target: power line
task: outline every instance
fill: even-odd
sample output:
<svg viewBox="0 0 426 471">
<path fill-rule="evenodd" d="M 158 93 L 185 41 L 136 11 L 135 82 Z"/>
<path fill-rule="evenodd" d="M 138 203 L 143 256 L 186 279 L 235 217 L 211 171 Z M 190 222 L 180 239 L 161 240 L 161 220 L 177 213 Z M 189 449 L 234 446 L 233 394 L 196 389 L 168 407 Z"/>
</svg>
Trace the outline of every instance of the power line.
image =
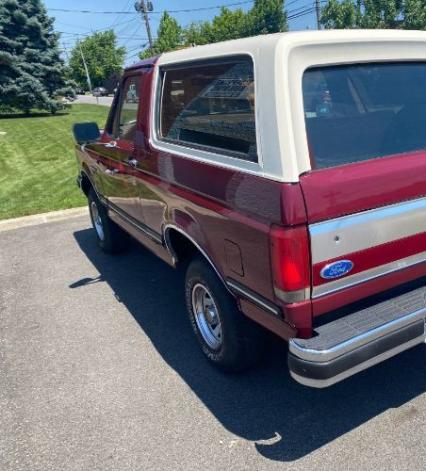
<svg viewBox="0 0 426 471">
<path fill-rule="evenodd" d="M 128 54 L 137 50 L 140 50 L 143 46 L 144 45 L 139 45 L 137 46 L 136 46 L 126 50 L 127 55 Z"/>
<path fill-rule="evenodd" d="M 136 57 L 139 59 L 140 59 L 140 55 L 139 57 L 140 52 L 142 52 L 142 50 L 139 52 L 135 53 L 130 56 L 127 57 L 127 61 L 128 61 L 133 58 Z"/>
<path fill-rule="evenodd" d="M 131 2 L 131 0 L 127 0 L 121 12 L 129 11 L 129 7 Z M 117 26 L 117 23 L 120 17 L 120 16 L 118 13 L 117 15 L 110 27 L 111 28 L 115 28 L 113 27 Z"/>
<path fill-rule="evenodd" d="M 147 11 L 147 14 L 162 14 L 166 11 L 169 13 L 187 13 L 191 12 L 211 10 L 218 9 L 225 7 L 237 6 L 246 4 L 253 3 L 253 0 L 246 0 L 237 2 L 219 5 L 208 7 L 203 7 L 184 9 L 172 10 L 154 11 Z M 135 13 L 130 11 L 104 11 L 82 10 L 65 9 L 57 8 L 48 8 L 49 11 L 54 11 L 68 13 L 100 14 L 129 15 L 135 15 Z"/>
<path fill-rule="evenodd" d="M 316 5 L 311 6 L 311 4 L 305 4 L 290 10 L 287 10 L 287 19 L 290 20 L 296 19 L 312 13 L 316 10 Z M 206 7 L 191 9 L 169 11 L 168 13 L 185 12 L 216 9 L 225 6 L 234 6 L 243 4 L 252 3 L 253 0 L 248 1 L 243 1 L 210 7 Z M 112 27 L 107 27 L 84 33 L 79 33 L 62 31 L 58 31 L 58 33 L 78 37 L 87 37 L 94 33 L 108 30 Z M 136 14 L 130 11 L 110 12 L 99 12 L 84 10 L 50 9 L 56 11 L 76 12 L 85 13 L 114 13 L 118 15 L 123 14 Z M 134 32 L 131 36 L 120 36 L 116 35 L 116 39 L 129 40 L 138 40 L 145 41 L 149 40 L 149 37 L 134 36 Z M 138 18 L 136 17 L 119 23 L 115 23 L 115 26 L 126 25 L 135 22 Z M 292 0 L 285 4 L 287 7 L 303 0 Z M 163 13 L 159 11 L 146 11 L 147 14 L 154 13 Z M 318 3 L 322 4 L 327 3 L 326 0 L 318 0 Z M 120 32 L 124 30 L 125 28 L 120 28 Z M 129 4 L 131 0 L 126 3 Z M 119 19 L 117 15 L 116 20 Z M 135 31 L 138 29 L 139 25 Z"/>
<path fill-rule="evenodd" d="M 127 25 L 135 21 L 136 19 L 137 18 L 132 18 L 129 20 L 123 21 L 116 23 L 112 26 L 106 27 L 99 30 L 96 31 L 98 31 L 107 30 L 115 28 L 119 26 L 126 25 Z M 123 29 L 122 27 L 121 29 Z"/>
<path fill-rule="evenodd" d="M 113 29 L 112 27 L 106 27 L 97 29 L 87 31 L 87 34 L 92 34 L 97 32 L 101 32 Z M 136 20 L 136 18 L 132 18 L 132 19 L 121 22 L 116 24 L 115 27 L 117 26 L 126 25 Z M 75 27 L 82 28 L 79 26 L 73 25 L 71 24 L 58 21 L 55 22 L 60 24 Z M 86 34 L 84 33 L 71 33 L 59 31 L 56 31 L 62 34 Z"/>
<path fill-rule="evenodd" d="M 105 31 L 111 29 L 113 29 L 118 26 L 122 25 L 126 25 L 136 20 L 136 18 L 128 19 L 125 21 L 120 22 L 112 26 L 96 29 L 92 29 L 88 30 L 87 27 L 59 21 L 55 18 L 55 23 L 60 25 L 73 27 L 86 30 L 88 32 L 90 31 L 91 33 Z"/>
<path fill-rule="evenodd" d="M 65 43 L 62 43 L 63 48 L 62 53 L 63 51 L 66 57 L 66 60 L 69 61 L 69 56 L 68 49 L 66 47 Z"/>
<path fill-rule="evenodd" d="M 286 13 L 288 14 L 287 19 L 290 20 L 302 17 L 312 13 L 316 12 L 316 4 L 314 3 L 313 5 L 309 4 L 305 5 L 302 6 L 289 11 Z M 319 0 L 319 5 L 327 3 L 327 0 Z"/>
<path fill-rule="evenodd" d="M 92 33 L 76 33 L 70 32 L 56 31 L 61 34 L 65 34 L 73 36 L 84 37 L 88 37 L 92 35 Z M 143 40 L 147 40 L 149 39 L 147 37 L 137 36 L 130 35 L 132 36 L 116 36 L 117 39 L 128 39 Z"/>
<path fill-rule="evenodd" d="M 287 10 L 287 15 L 290 16 L 295 13 L 299 12 L 299 11 L 313 8 L 312 4 L 310 3 L 306 4 L 305 4 L 293 9 L 289 10 Z"/>
<path fill-rule="evenodd" d="M 301 0 L 292 0 L 289 2 L 285 2 L 285 6 L 286 8 L 300 1 L 303 1 Z"/>
<path fill-rule="evenodd" d="M 136 26 L 136 28 L 128 35 L 132 38 L 141 38 L 136 40 L 139 42 L 141 41 L 145 42 L 149 40 L 147 37 L 140 36 L 136 36 L 136 34 L 140 29 L 142 25 L 141 24 L 139 20 L 138 19 Z"/>
<path fill-rule="evenodd" d="M 115 30 L 117 36 L 118 35 L 125 34 L 128 32 L 128 28 L 131 26 L 132 26 L 137 23 L 139 24 L 139 20 L 136 16 L 135 18 L 133 18 L 129 21 L 128 21 L 126 25 L 119 28 Z"/>
<path fill-rule="evenodd" d="M 315 10 L 315 6 L 310 8 L 290 16 L 287 19 L 289 20 L 293 20 L 302 17 L 312 14 Z"/>
</svg>

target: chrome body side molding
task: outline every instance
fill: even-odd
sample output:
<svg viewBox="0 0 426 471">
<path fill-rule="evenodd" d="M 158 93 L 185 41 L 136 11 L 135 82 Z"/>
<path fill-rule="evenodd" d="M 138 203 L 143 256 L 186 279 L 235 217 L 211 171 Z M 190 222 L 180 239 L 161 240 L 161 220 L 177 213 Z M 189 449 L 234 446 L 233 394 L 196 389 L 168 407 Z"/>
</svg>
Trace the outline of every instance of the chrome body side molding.
<svg viewBox="0 0 426 471">
<path fill-rule="evenodd" d="M 403 241 L 407 244 L 416 244 L 408 238 L 416 236 L 420 237 L 426 233 L 426 197 L 416 199 L 365 211 L 309 225 L 309 230 L 311 242 L 312 265 L 323 270 L 330 261 L 339 262 L 340 258 L 354 264 L 355 270 L 358 264 L 351 257 L 362 259 L 369 256 L 367 251 L 391 243 Z M 389 262 L 368 267 L 360 272 L 347 275 L 313 286 L 312 297 L 316 298 L 407 268 L 426 261 L 426 252 L 421 245 L 415 245 L 415 250 L 408 256 L 401 253 L 401 257 Z"/>
<path fill-rule="evenodd" d="M 264 310 L 277 317 L 282 317 L 281 312 L 278 307 L 277 307 L 261 296 L 248 288 L 235 281 L 231 279 L 227 279 L 227 283 L 230 289 L 239 295 L 251 301 L 259 307 Z"/>
<path fill-rule="evenodd" d="M 309 230 L 312 242 L 312 261 L 314 265 L 321 262 L 338 258 L 343 258 L 348 254 L 356 252 L 421 233 L 426 231 L 426 197 L 414 200 L 395 204 L 381 208 L 374 209 L 310 225 Z"/>
</svg>

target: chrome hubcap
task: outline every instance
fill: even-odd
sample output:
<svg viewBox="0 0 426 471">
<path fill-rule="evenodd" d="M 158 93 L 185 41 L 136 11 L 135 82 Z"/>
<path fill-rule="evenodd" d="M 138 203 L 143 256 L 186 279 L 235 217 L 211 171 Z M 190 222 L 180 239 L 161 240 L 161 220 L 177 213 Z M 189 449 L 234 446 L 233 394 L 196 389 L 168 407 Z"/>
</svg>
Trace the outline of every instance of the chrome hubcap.
<svg viewBox="0 0 426 471">
<path fill-rule="evenodd" d="M 100 240 L 103 241 L 105 236 L 104 235 L 104 231 L 102 222 L 96 203 L 92 200 L 90 207 L 91 214 L 94 227 Z"/>
<path fill-rule="evenodd" d="M 198 329 L 202 336 L 202 337 L 209 347 L 215 350 L 219 349 L 222 343 L 222 329 L 218 310 L 212 296 L 206 287 L 199 283 L 193 287 L 192 294 L 192 307 Z"/>
</svg>

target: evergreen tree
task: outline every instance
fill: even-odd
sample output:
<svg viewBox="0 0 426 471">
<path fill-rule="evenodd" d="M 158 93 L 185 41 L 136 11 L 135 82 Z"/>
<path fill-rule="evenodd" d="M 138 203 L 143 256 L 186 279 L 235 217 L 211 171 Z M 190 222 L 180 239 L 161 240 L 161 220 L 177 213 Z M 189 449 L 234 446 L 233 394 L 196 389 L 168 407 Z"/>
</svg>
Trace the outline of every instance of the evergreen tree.
<svg viewBox="0 0 426 471">
<path fill-rule="evenodd" d="M 71 52 L 69 63 L 70 75 L 82 88 L 87 88 L 87 79 L 81 54 L 80 47 L 83 52 L 93 87 L 104 86 L 106 81 L 122 72 L 126 51 L 125 47 L 118 47 L 116 36 L 113 30 L 106 30 L 108 31 L 94 33 L 78 43 L 75 46 Z"/>
<path fill-rule="evenodd" d="M 54 100 L 57 95 L 73 94 L 73 90 L 68 87 L 65 80 L 65 68 L 58 47 L 58 35 L 53 32 L 53 19 L 47 16 L 46 9 L 40 0 L 0 0 L 0 107 L 5 110 L 16 109 L 29 113 L 32 108 L 44 109 L 54 112 L 60 107 L 60 103 Z"/>
</svg>

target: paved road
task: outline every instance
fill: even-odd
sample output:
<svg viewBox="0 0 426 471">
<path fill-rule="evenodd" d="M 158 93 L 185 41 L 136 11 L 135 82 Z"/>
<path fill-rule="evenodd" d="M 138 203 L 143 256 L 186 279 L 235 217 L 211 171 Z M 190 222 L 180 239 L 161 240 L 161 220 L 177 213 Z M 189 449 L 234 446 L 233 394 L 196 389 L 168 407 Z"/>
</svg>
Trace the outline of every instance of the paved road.
<svg viewBox="0 0 426 471">
<path fill-rule="evenodd" d="M 312 390 L 296 384 L 290 379 L 285 367 L 285 350 L 276 342 L 261 368 L 242 376 L 225 376 L 208 366 L 199 352 L 185 316 L 180 280 L 175 272 L 134 244 L 125 256 L 109 257 L 98 251 L 86 217 L 0 233 L 0 469 L 41 471 L 176 470 L 391 470 L 426 469 L 426 347 L 421 346 L 327 390 Z"/>
<path fill-rule="evenodd" d="M 97 104 L 105 106 L 111 106 L 113 100 L 113 96 L 101 97 L 95 97 L 91 95 L 77 95 L 77 99 L 72 103 L 93 104 Z"/>
</svg>

